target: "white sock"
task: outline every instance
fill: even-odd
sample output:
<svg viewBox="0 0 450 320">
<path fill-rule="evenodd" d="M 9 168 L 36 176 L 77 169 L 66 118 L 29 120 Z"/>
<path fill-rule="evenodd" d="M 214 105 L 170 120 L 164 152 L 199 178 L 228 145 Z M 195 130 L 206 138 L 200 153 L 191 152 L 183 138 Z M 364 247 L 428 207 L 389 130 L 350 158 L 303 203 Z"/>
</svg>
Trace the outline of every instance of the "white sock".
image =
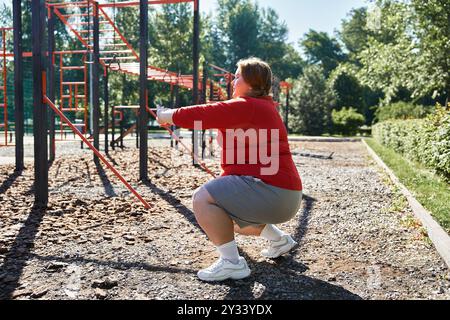
<svg viewBox="0 0 450 320">
<path fill-rule="evenodd" d="M 260 236 L 270 241 L 279 241 L 283 235 L 285 235 L 286 234 L 274 225 L 268 223 L 262 231 Z"/>
<path fill-rule="evenodd" d="M 220 253 L 220 257 L 225 260 L 232 262 L 233 264 L 237 264 L 239 261 L 239 254 L 236 242 L 234 240 L 232 241 L 217 247 L 218 252 Z"/>
</svg>

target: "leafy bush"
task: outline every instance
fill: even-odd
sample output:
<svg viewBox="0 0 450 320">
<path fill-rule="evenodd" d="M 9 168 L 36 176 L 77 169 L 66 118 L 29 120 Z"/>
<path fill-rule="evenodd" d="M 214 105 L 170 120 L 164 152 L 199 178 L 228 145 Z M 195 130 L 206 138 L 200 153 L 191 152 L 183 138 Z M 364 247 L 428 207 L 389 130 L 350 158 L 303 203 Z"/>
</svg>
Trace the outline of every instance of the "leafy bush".
<svg viewBox="0 0 450 320">
<path fill-rule="evenodd" d="M 350 108 L 344 107 L 340 111 L 332 110 L 332 120 L 334 127 L 335 132 L 345 135 L 355 135 L 358 131 L 359 127 L 365 124 L 365 118 L 362 114 L 358 113 L 356 109 L 351 107 Z"/>
<path fill-rule="evenodd" d="M 396 119 L 402 120 L 413 119 L 420 119 L 424 118 L 428 115 L 433 111 L 434 107 L 430 106 L 415 105 L 410 103 L 404 102 L 398 102 L 386 106 L 382 106 L 378 108 L 375 113 L 376 118 L 379 122 Z"/>
<path fill-rule="evenodd" d="M 422 163 L 426 166 L 435 170 L 450 180 L 450 110 L 437 105 L 436 111 L 424 119 L 398 120 L 390 120 L 378 123 L 372 127 L 373 136 L 378 142 L 387 147 L 391 148 L 404 155 L 408 158 Z"/>
</svg>

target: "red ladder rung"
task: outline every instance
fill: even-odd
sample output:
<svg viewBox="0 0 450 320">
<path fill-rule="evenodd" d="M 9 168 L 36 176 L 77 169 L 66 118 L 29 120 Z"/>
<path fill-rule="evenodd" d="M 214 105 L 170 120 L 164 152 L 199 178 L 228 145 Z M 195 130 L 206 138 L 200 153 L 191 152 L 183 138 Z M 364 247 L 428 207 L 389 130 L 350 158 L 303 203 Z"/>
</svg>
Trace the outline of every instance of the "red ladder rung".
<svg viewBox="0 0 450 320">
<path fill-rule="evenodd" d="M 85 85 L 85 82 L 62 82 L 62 85 Z"/>
<path fill-rule="evenodd" d="M 84 13 L 82 14 L 63 14 L 62 16 L 66 18 L 75 17 L 85 17 L 89 15 L 87 14 L 88 13 Z M 91 14 L 90 14 L 91 17 L 93 15 Z"/>
<path fill-rule="evenodd" d="M 61 111 L 66 112 L 75 112 L 82 111 L 82 109 L 78 108 L 64 108 L 60 109 Z M 77 123 L 77 126 L 84 126 L 83 127 L 86 125 L 82 124 L 84 125 L 79 124 L 79 125 Z"/>
<path fill-rule="evenodd" d="M 112 43 L 109 43 L 101 45 L 105 47 L 121 46 L 127 46 L 127 44 L 125 43 L 114 43 L 116 44 Z"/>
<path fill-rule="evenodd" d="M 127 57 L 101 57 L 100 60 L 114 60 L 112 59 L 121 60 L 125 60 L 138 59 L 134 56 L 129 56 Z"/>
<path fill-rule="evenodd" d="M 65 66 L 60 69 L 64 70 L 84 70 L 85 67 L 83 66 Z"/>
<path fill-rule="evenodd" d="M 87 125 L 83 123 L 84 124 L 72 124 L 76 127 L 84 127 Z M 66 123 L 62 123 L 63 126 L 69 127 L 70 125 Z"/>
<path fill-rule="evenodd" d="M 128 53 L 132 53 L 132 50 L 128 49 L 126 50 L 114 50 L 100 51 L 100 54 L 113 54 Z"/>
<path fill-rule="evenodd" d="M 116 30 L 113 29 L 100 29 L 99 31 L 100 33 L 105 32 L 112 32 Z M 80 34 L 91 33 L 93 33 L 93 30 L 83 30 L 79 31 Z"/>
<path fill-rule="evenodd" d="M 78 23 L 71 23 L 72 26 L 81 26 L 93 24 L 93 22 L 82 22 Z M 109 24 L 109 22 L 105 20 L 101 20 L 103 21 L 99 21 L 99 24 Z"/>
<path fill-rule="evenodd" d="M 85 98 L 85 95 L 78 95 L 74 96 L 68 95 L 62 95 L 62 98 L 65 99 L 71 98 L 74 97 L 78 99 Z"/>
</svg>

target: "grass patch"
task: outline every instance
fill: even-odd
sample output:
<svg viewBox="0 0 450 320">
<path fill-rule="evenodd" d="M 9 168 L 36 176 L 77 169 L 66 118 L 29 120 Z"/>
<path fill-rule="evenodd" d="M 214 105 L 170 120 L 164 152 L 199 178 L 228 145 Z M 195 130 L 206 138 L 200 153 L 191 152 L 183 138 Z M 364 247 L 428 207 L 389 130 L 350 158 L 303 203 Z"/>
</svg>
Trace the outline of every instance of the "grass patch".
<svg viewBox="0 0 450 320">
<path fill-rule="evenodd" d="M 381 145 L 373 138 L 364 139 L 368 144 L 394 173 L 398 178 L 411 192 L 416 198 L 432 215 L 445 230 L 450 234 L 450 185 L 442 178 L 434 174 L 419 163 L 412 162 L 406 159 L 394 151 Z"/>
</svg>

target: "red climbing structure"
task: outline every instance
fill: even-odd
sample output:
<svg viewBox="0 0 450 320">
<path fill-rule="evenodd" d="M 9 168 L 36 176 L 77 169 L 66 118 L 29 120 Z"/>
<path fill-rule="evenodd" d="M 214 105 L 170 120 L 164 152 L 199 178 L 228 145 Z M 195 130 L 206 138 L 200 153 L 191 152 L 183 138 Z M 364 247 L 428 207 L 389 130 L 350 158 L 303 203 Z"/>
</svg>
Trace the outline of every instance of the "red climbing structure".
<svg viewBox="0 0 450 320">
<path fill-rule="evenodd" d="M 8 68 L 7 64 L 10 57 L 14 57 L 12 53 L 7 52 L 8 42 L 8 37 L 12 32 L 12 28 L 0 28 L 1 39 L 0 58 L 0 70 L 1 74 L 0 93 L 0 108 L 1 112 L 0 129 L 2 131 L 2 136 L 0 139 L 0 147 L 5 146 L 12 145 L 11 140 L 9 136 L 9 121 L 8 117 L 7 78 L 7 72 Z"/>
<path fill-rule="evenodd" d="M 77 53 L 58 52 L 59 60 L 60 108 L 60 112 L 67 113 L 82 114 L 82 119 L 74 124 L 78 130 L 83 134 L 87 134 L 88 130 L 88 114 L 89 110 L 88 105 L 88 72 L 87 55 L 86 53 L 82 53 L 81 65 L 64 65 L 65 56 L 75 54 Z M 60 121 L 60 138 L 64 139 L 65 128 L 69 126 L 62 121 Z M 67 78 L 72 79 L 77 79 L 74 81 L 66 81 Z"/>
</svg>

